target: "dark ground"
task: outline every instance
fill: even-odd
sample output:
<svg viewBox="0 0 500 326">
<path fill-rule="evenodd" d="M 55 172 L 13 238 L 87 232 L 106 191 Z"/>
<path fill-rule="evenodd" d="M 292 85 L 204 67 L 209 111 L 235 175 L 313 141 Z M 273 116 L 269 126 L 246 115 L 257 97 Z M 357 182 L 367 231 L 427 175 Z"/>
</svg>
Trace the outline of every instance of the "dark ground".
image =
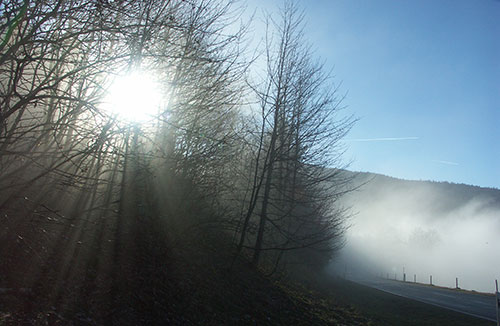
<svg viewBox="0 0 500 326">
<path fill-rule="evenodd" d="M 230 270 L 231 254 L 224 246 L 214 247 L 211 240 L 211 246 L 191 243 L 182 249 L 169 250 L 167 254 L 158 248 L 154 250 L 159 256 L 148 255 L 149 259 L 141 261 L 137 260 L 133 272 L 124 269 L 117 276 L 119 280 L 109 287 L 111 292 L 106 293 L 100 288 L 95 288 L 95 283 L 72 284 L 58 302 L 52 299 L 47 285 L 42 285 L 37 289 L 30 289 L 30 293 L 16 292 L 0 295 L 0 325 L 270 325 L 370 325 L 370 321 L 349 305 L 337 303 L 333 298 L 321 295 L 296 284 L 266 277 L 247 263 L 245 259 L 238 259 Z"/>
<path fill-rule="evenodd" d="M 0 325 L 459 325 L 492 325 L 493 323 L 389 294 L 344 280 L 316 279 L 307 285 L 266 277 L 243 259 L 238 259 L 230 270 L 231 250 L 220 241 L 206 238 L 207 244 L 197 241 L 166 251 L 159 247 L 154 248 L 143 246 L 150 253 L 137 260 L 133 272 L 124 270 L 116 276 L 121 280 L 116 284 L 125 284 L 111 289 L 114 293 L 99 293 L 100 289 L 85 289 L 93 284 L 73 285 L 74 294 L 92 293 L 93 297 L 86 296 L 87 302 L 76 299 L 68 302 L 60 301 L 58 306 L 48 306 L 46 302 L 51 302 L 45 286 L 30 293 L 5 293 L 0 296 Z"/>
</svg>

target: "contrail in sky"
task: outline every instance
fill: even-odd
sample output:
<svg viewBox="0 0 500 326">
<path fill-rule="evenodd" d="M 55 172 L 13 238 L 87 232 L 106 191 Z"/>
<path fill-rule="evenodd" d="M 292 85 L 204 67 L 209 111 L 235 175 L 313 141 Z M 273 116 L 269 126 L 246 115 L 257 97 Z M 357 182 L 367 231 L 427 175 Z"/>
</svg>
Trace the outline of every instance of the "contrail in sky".
<svg viewBox="0 0 500 326">
<path fill-rule="evenodd" d="M 432 161 L 437 163 L 449 165 L 453 165 L 456 166 L 460 164 L 458 163 L 449 161 L 437 160 L 432 160 Z"/>
<path fill-rule="evenodd" d="M 413 140 L 417 140 L 420 138 L 418 137 L 389 137 L 387 138 L 372 138 L 352 139 L 347 139 L 344 141 L 353 142 L 366 142 L 385 141 L 394 141 Z"/>
</svg>

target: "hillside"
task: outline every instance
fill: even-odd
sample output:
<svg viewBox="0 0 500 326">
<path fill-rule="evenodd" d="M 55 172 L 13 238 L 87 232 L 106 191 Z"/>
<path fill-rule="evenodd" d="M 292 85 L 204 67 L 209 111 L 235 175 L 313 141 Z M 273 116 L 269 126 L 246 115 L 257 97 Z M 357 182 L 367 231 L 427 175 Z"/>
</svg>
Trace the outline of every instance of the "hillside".
<svg viewBox="0 0 500 326">
<path fill-rule="evenodd" d="M 376 200 L 397 194 L 406 201 L 410 202 L 414 202 L 418 201 L 420 206 L 425 208 L 430 211 L 437 217 L 441 214 L 445 214 L 474 202 L 481 201 L 478 211 L 496 210 L 500 210 L 500 189 L 482 187 L 471 185 L 446 182 L 406 180 L 369 172 L 357 172 L 345 171 L 346 176 L 354 177 L 354 187 L 360 187 L 359 190 L 347 196 L 347 202 L 351 202 L 360 198 L 364 200 Z"/>
<path fill-rule="evenodd" d="M 0 325 L 215 325 L 370 325 L 369 319 L 348 303 L 340 303 L 335 297 L 323 294 L 283 278 L 265 276 L 263 272 L 254 268 L 244 257 L 235 260 L 227 241 L 217 236 L 205 234 L 203 238 L 188 237 L 175 248 L 167 248 L 161 245 L 162 241 L 143 242 L 128 248 L 134 251 L 119 265 L 118 286 L 109 290 L 106 284 L 86 275 L 90 271 L 80 270 L 78 278 L 65 281 L 63 291 L 55 298 L 51 289 L 58 284 L 50 275 L 35 288 L 5 289 L 10 284 L 2 284 L 0 295 Z M 101 273 L 96 277 L 114 283 L 110 276 Z"/>
</svg>

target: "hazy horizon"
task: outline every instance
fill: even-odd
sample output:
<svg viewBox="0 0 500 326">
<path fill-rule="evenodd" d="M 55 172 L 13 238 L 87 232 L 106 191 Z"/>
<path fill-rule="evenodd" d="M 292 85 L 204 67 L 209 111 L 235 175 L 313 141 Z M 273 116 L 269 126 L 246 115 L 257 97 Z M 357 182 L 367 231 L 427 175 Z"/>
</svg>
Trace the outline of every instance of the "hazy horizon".
<svg viewBox="0 0 500 326">
<path fill-rule="evenodd" d="M 338 273 L 344 274 L 346 268 L 348 273 L 366 273 L 394 277 L 395 273 L 401 281 L 404 267 L 407 281 L 412 281 L 415 274 L 418 282 L 429 283 L 429 276 L 433 275 L 433 284 L 449 287 L 455 287 L 455 278 L 459 277 L 459 284 L 461 288 L 486 292 L 494 292 L 494 280 L 499 278 L 500 262 L 496 258 L 500 249 L 500 190 L 479 188 L 474 186 L 400 180 L 382 176 L 365 175 L 361 177 L 360 183 L 374 177 L 374 179 L 358 190 L 348 195 L 343 202 L 347 206 L 351 206 L 354 214 L 350 221 L 351 226 L 346 233 L 347 244 L 334 262 Z"/>
</svg>

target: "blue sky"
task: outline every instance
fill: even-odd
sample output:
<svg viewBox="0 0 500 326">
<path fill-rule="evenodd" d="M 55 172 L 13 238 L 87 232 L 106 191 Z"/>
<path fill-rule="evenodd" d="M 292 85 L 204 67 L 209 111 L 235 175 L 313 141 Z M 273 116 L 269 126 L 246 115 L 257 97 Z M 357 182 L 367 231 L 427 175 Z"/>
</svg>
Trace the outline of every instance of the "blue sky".
<svg viewBox="0 0 500 326">
<path fill-rule="evenodd" d="M 369 171 L 408 179 L 446 181 L 500 188 L 500 0 L 316 0 L 297 2 L 306 11 L 306 34 L 318 56 L 325 60 L 327 67 L 332 67 L 337 82 L 343 81 L 342 91 L 349 93 L 345 101 L 349 112 L 360 118 L 345 141 L 347 145 L 346 160 L 353 159 L 350 170 Z M 283 1 L 249 0 L 249 11 L 258 7 L 274 12 Z"/>
</svg>

